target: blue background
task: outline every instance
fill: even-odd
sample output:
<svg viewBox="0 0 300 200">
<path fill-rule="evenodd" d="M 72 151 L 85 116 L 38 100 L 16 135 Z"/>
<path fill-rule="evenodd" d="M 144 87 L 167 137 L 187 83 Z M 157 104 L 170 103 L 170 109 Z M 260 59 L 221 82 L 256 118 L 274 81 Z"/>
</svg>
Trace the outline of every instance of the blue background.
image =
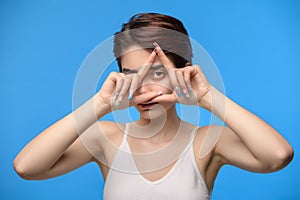
<svg viewBox="0 0 300 200">
<path fill-rule="evenodd" d="M 300 112 L 300 60 L 300 1 L 284 0 L 221 1 L 216 0 L 210 1 L 139 0 L 91 1 L 41 1 L 1 0 L 0 5 L 0 88 L 1 92 L 0 109 L 1 113 L 0 118 L 0 200 L 27 199 L 102 199 L 103 179 L 96 164 L 89 164 L 66 175 L 45 181 L 24 181 L 13 170 L 12 161 L 22 147 L 48 126 L 72 111 L 72 91 L 77 71 L 84 59 L 94 47 L 120 29 L 120 25 L 134 14 L 141 12 L 157 12 L 172 15 L 183 21 L 192 37 L 206 49 L 217 65 L 223 78 L 228 96 L 265 120 L 278 130 L 294 147 L 295 157 L 289 166 L 278 172 L 270 174 L 255 174 L 227 166 L 222 168 L 216 180 L 212 199 L 283 200 L 299 199 L 300 161 L 298 154 L 300 147 L 299 136 Z"/>
</svg>

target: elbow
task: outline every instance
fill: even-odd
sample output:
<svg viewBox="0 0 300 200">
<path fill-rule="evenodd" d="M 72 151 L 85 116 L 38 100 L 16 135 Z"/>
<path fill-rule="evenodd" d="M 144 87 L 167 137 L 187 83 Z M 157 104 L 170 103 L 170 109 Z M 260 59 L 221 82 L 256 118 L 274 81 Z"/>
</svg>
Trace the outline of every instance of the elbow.
<svg viewBox="0 0 300 200">
<path fill-rule="evenodd" d="M 26 170 L 23 165 L 15 160 L 13 164 L 14 169 L 17 174 L 22 178 L 26 180 L 30 180 L 29 176 L 26 174 L 28 174 Z"/>
<path fill-rule="evenodd" d="M 32 180 L 34 179 L 32 175 L 32 173 L 28 168 L 27 166 L 26 168 L 26 165 L 19 161 L 18 161 L 15 159 L 13 163 L 13 166 L 15 171 L 22 179 L 27 180 Z"/>
<path fill-rule="evenodd" d="M 292 160 L 294 156 L 294 152 L 292 147 L 290 146 L 289 146 L 282 150 L 277 151 L 277 155 L 275 156 L 274 157 L 271 167 L 271 171 L 277 171 L 282 169 L 288 165 Z"/>
</svg>

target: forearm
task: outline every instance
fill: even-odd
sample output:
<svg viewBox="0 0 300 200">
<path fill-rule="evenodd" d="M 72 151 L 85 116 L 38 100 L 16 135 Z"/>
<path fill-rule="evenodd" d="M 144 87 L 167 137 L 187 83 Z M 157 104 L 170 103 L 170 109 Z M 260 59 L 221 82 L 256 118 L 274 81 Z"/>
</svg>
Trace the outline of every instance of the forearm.
<svg viewBox="0 0 300 200">
<path fill-rule="evenodd" d="M 266 161 L 274 159 L 283 158 L 292 151 L 290 146 L 286 140 L 274 129 L 268 124 L 264 121 L 249 111 L 245 109 L 221 93 L 216 88 L 212 87 L 211 92 L 212 97 L 210 100 L 206 99 L 205 107 L 225 122 L 228 126 L 232 130 L 240 137 L 243 142 L 248 148 L 253 155 L 259 160 Z"/>
<path fill-rule="evenodd" d="M 14 161 L 14 167 L 18 169 L 16 170 L 22 173 L 23 172 L 29 174 L 37 174 L 42 173 L 50 169 L 71 144 L 88 128 L 93 124 L 101 117 L 107 113 L 107 109 L 100 105 L 98 106 L 94 106 L 94 98 L 92 98 L 74 111 L 58 121 L 46 129 L 42 132 L 23 148 Z"/>
</svg>

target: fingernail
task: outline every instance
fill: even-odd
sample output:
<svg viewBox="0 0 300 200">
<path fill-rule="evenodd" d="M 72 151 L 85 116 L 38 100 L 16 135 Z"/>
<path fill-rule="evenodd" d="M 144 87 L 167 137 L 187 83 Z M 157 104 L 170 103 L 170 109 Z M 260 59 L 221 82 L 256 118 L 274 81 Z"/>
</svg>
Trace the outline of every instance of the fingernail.
<svg viewBox="0 0 300 200">
<path fill-rule="evenodd" d="M 153 50 L 153 53 L 154 51 L 157 55 L 157 51 L 155 47 Z"/>
<path fill-rule="evenodd" d="M 160 91 L 156 94 L 159 96 L 163 94 L 163 91 Z"/>
<path fill-rule="evenodd" d="M 188 99 L 190 96 L 186 89 L 183 89 L 183 92 Z"/>
<path fill-rule="evenodd" d="M 191 92 L 192 92 L 192 88 L 190 84 L 188 84 L 187 87 L 188 87 L 188 91 Z"/>
<path fill-rule="evenodd" d="M 119 94 L 120 93 L 116 92 L 113 99 L 114 101 L 118 98 Z"/>
<path fill-rule="evenodd" d="M 133 92 L 133 90 L 130 90 L 129 93 L 128 100 L 132 100 Z"/>
<path fill-rule="evenodd" d="M 176 94 L 177 92 L 178 97 L 181 97 L 182 95 L 180 88 L 177 86 L 175 88 Z"/>
<path fill-rule="evenodd" d="M 153 44 L 155 47 L 159 47 L 159 45 L 155 42 Z"/>
<path fill-rule="evenodd" d="M 118 100 L 120 103 L 123 99 L 123 96 L 119 96 Z"/>
</svg>

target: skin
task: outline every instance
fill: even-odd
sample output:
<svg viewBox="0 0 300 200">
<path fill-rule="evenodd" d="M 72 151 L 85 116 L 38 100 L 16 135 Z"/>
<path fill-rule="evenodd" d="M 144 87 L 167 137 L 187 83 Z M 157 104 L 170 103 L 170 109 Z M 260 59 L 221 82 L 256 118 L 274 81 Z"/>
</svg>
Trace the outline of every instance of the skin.
<svg viewBox="0 0 300 200">
<path fill-rule="evenodd" d="M 196 65 L 177 69 L 160 48 L 158 44 L 154 44 L 156 51 L 150 52 L 143 49 L 134 50 L 122 56 L 122 67 L 127 69 L 126 73 L 120 73 L 114 72 L 109 75 L 99 92 L 92 98 L 76 110 L 58 121 L 45 130 L 24 147 L 14 160 L 14 167 L 16 171 L 22 178 L 30 180 L 38 180 L 52 178 L 69 172 L 89 162 L 96 162 L 99 166 L 105 179 L 117 149 L 113 149 L 106 139 L 112 144 L 119 147 L 123 138 L 124 125 L 106 121 L 96 121 L 114 109 L 123 109 L 134 105 L 140 113 L 140 119 L 131 123 L 132 128 L 128 137 L 128 142 L 133 153 L 144 153 L 157 150 L 163 147 L 173 140 L 181 123 L 185 126 L 187 133 L 191 132 L 192 125 L 181 121 L 175 110 L 175 103 L 194 105 L 204 108 L 213 113 L 226 123 L 227 127 L 210 125 L 198 128 L 193 143 L 193 150 L 199 170 L 204 179 L 209 190 L 212 190 L 216 176 L 221 167 L 228 164 L 250 171 L 265 173 L 279 170 L 286 166 L 293 158 L 293 149 L 281 135 L 267 123 L 229 98 L 225 96 L 208 82 L 200 67 Z M 207 134 L 213 134 L 220 131 L 221 137 L 208 154 L 201 158 L 197 156 L 201 146 Z M 147 173 L 140 173 L 143 177 L 151 181 L 159 180 L 171 169 L 175 162 L 173 162 L 161 169 Z M 97 153 L 104 155 L 106 163 L 101 162 L 87 150 L 79 139 L 79 135 L 93 141 Z M 157 80 L 151 79 L 151 66 L 163 65 L 168 78 Z M 157 134 L 144 138 L 130 136 L 139 132 L 138 127 L 143 127 L 143 133 L 149 133 L 156 126 L 162 126 Z M 148 101 L 160 103 L 145 111 L 138 105 Z M 74 116 L 80 116 L 80 124 L 75 124 Z M 136 164 L 138 167 L 140 161 L 136 160 Z M 101 134 L 96 135 L 101 128 Z M 158 72 L 155 76 L 162 75 Z M 176 86 L 180 90 L 175 90 Z"/>
</svg>

